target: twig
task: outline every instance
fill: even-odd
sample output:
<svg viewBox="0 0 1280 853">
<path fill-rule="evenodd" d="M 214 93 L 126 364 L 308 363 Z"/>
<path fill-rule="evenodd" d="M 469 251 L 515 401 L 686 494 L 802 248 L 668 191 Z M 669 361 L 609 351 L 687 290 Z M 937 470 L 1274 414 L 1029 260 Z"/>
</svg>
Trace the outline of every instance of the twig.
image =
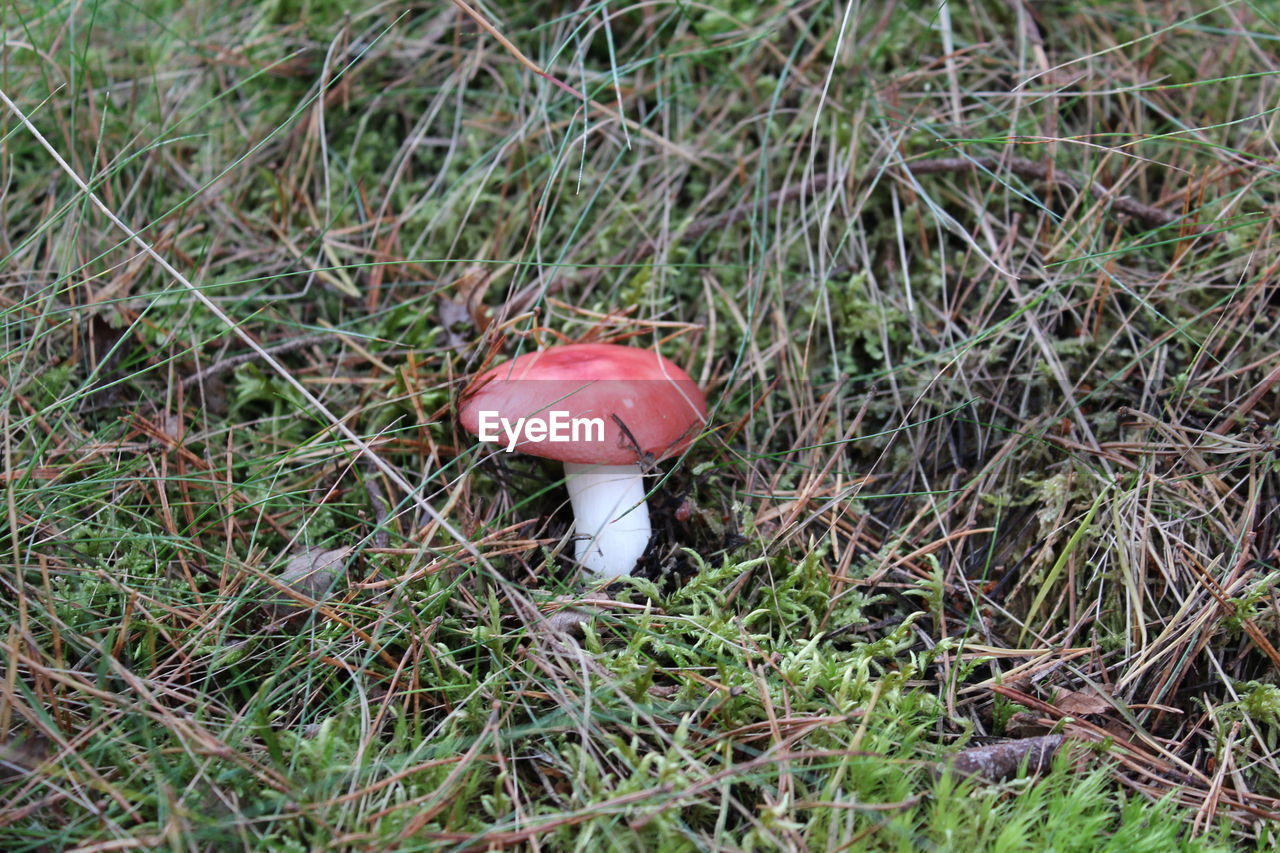
<svg viewBox="0 0 1280 853">
<path fill-rule="evenodd" d="M 386 549 L 389 544 L 389 536 L 386 524 L 389 518 L 390 502 L 377 479 L 377 471 L 368 468 L 363 479 L 365 488 L 371 504 L 374 517 L 373 522 L 374 533 L 373 546 L 379 549 Z"/>
<path fill-rule="evenodd" d="M 975 776 L 994 782 L 1012 778 L 1026 760 L 1028 774 L 1036 774 L 1049 768 L 1053 757 L 1064 741 L 1064 735 L 1054 734 L 1043 736 L 1024 738 L 965 749 L 954 756 L 950 765 L 959 773 L 966 776 Z"/>
<path fill-rule="evenodd" d="M 962 158 L 956 157 L 914 161 L 903 165 L 914 175 L 972 172 L 982 170 L 996 172 L 1005 169 L 1018 176 L 1068 188 L 1076 192 L 1088 191 L 1099 198 L 1110 199 L 1111 210 L 1131 216 L 1150 228 L 1166 226 L 1179 220 L 1180 215 L 1125 197 L 1112 197 L 1113 193 L 1097 182 L 1086 182 L 1045 165 L 1018 157 L 1001 158 L 995 157 Z M 769 194 L 761 201 L 752 200 L 738 205 L 720 214 L 693 222 L 680 235 L 681 239 L 696 239 L 710 232 L 728 227 L 746 218 L 760 208 L 768 209 L 790 203 L 806 195 L 820 192 L 836 184 L 840 175 L 821 172 L 808 181 L 795 184 Z M 634 248 L 624 251 L 610 261 L 608 266 L 619 266 L 627 262 L 634 263 L 657 247 L 653 240 L 646 240 Z M 855 187 L 866 186 L 880 171 L 873 170 L 856 181 Z M 1208 229 L 1198 225 L 1190 228 L 1191 233 L 1201 233 Z"/>
<path fill-rule="evenodd" d="M 1005 169 L 1023 178 L 1039 180 L 1081 192 L 1085 186 L 1094 196 L 1107 199 L 1113 194 L 1098 182 L 1084 182 L 1049 166 L 1019 157 L 1000 158 L 996 157 L 961 158 L 962 157 L 921 160 L 906 163 L 905 167 L 914 175 L 972 172 L 982 170 L 996 172 Z M 1179 215 L 1125 197 L 1111 198 L 1110 206 L 1114 210 L 1131 216 L 1150 227 L 1166 226 L 1178 220 Z M 719 215 L 695 222 L 686 229 L 683 236 L 687 238 L 697 238 L 709 232 L 735 223 L 748 216 L 761 205 L 752 200 L 739 205 Z M 763 201 L 763 207 L 772 207 L 791 202 L 805 194 L 820 192 L 833 184 L 838 176 L 822 172 L 808 182 L 797 184 L 770 194 Z M 878 171 L 874 170 L 857 181 L 858 187 L 867 184 Z"/>
<path fill-rule="evenodd" d="M 183 388 L 188 388 L 229 371 L 243 364 L 262 359 L 264 354 L 276 355 L 328 340 L 333 336 L 327 335 L 310 335 L 290 339 L 270 347 L 222 359 L 186 378 L 180 383 Z"/>
<path fill-rule="evenodd" d="M 682 238 L 695 239 L 711 231 L 733 224 L 749 215 L 761 205 L 753 200 L 738 205 L 721 214 L 702 220 L 696 221 L 683 232 Z M 789 203 L 806 194 L 820 192 L 835 182 L 836 176 L 828 173 L 821 173 L 813 177 L 810 181 L 792 185 L 769 194 L 763 199 L 763 206 L 769 208 Z"/>
<path fill-rule="evenodd" d="M 814 176 L 810 181 L 792 185 L 767 195 L 762 202 L 750 201 L 742 203 L 720 214 L 693 222 L 678 235 L 684 241 L 696 239 L 711 231 L 727 227 L 745 218 L 760 207 L 770 208 L 790 203 L 806 194 L 820 192 L 832 184 L 834 179 L 831 174 L 823 173 Z M 657 248 L 655 240 L 647 239 L 637 245 L 626 249 L 614 256 L 603 266 L 607 268 L 636 263 Z"/>
<path fill-rule="evenodd" d="M 1093 196 L 1110 200 L 1110 207 L 1114 210 L 1134 217 L 1149 227 L 1166 226 L 1178 220 L 1181 216 L 1125 197 L 1112 198 L 1113 192 L 1096 181 L 1085 182 L 1044 164 L 1019 157 L 988 157 L 966 158 L 957 157 L 925 160 L 908 163 L 907 168 L 915 175 L 955 172 L 971 172 L 980 170 L 995 172 L 1005 169 L 1021 177 L 1044 181 L 1052 185 L 1067 187 L 1081 193 L 1086 187 Z"/>
<path fill-rule="evenodd" d="M 643 136 L 694 164 L 700 164 L 701 160 L 698 155 L 676 144 L 632 119 L 627 118 L 615 110 L 594 99 L 589 98 L 572 86 L 560 80 L 536 64 L 508 39 L 480 12 L 463 0 L 451 0 L 454 4 L 473 20 L 479 27 L 492 37 L 525 68 L 569 94 Z"/>
</svg>

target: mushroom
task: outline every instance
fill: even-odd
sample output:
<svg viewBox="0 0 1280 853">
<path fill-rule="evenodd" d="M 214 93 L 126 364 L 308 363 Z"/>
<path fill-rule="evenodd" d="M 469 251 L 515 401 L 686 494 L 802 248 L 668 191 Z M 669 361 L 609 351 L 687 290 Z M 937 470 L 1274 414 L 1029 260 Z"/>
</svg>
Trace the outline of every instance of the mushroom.
<svg viewBox="0 0 1280 853">
<path fill-rule="evenodd" d="M 644 467 L 684 450 L 707 421 L 706 397 L 686 372 L 656 352 L 612 344 L 583 343 L 557 346 L 518 357 L 480 375 L 460 403 L 459 414 L 463 427 L 484 441 L 497 441 L 506 452 L 519 451 L 564 462 L 566 484 L 574 514 L 575 554 L 579 563 L 602 578 L 629 575 L 648 545 L 651 531 L 643 481 Z"/>
</svg>

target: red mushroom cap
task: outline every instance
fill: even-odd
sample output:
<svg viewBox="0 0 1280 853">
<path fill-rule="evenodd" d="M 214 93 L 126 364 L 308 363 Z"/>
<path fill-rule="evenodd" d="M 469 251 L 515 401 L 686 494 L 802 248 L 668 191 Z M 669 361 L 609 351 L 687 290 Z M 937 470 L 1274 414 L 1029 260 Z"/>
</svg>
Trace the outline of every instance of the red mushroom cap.
<svg viewBox="0 0 1280 853">
<path fill-rule="evenodd" d="M 567 462 L 616 465 L 637 463 L 645 453 L 659 460 L 683 451 L 707 421 L 706 397 L 684 370 L 654 351 L 610 344 L 564 344 L 524 355 L 489 370 L 477 378 L 458 409 L 462 426 L 473 434 L 482 435 L 481 412 L 486 413 L 487 422 L 492 428 L 495 414 L 513 425 L 518 418 L 539 419 L 548 424 L 565 424 L 568 419 L 600 419 L 603 431 L 587 425 L 578 430 L 580 441 L 530 440 L 522 433 L 514 448 L 522 452 Z M 504 430 L 499 440 L 505 447 L 509 436 Z"/>
</svg>

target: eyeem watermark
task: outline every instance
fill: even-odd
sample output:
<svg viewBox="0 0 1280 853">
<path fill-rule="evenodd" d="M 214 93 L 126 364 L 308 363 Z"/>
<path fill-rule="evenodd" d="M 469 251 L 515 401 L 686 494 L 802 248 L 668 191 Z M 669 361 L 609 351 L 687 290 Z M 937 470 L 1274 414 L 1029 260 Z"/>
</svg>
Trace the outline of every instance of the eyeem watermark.
<svg viewBox="0 0 1280 853">
<path fill-rule="evenodd" d="M 603 418 L 571 417 L 569 412 L 553 410 L 547 412 L 545 417 L 521 417 L 514 420 L 500 416 L 499 411 L 482 411 L 478 412 L 478 439 L 487 442 L 506 442 L 505 452 L 513 452 L 519 444 L 550 442 L 559 443 L 572 443 L 604 442 L 605 423 Z"/>
</svg>

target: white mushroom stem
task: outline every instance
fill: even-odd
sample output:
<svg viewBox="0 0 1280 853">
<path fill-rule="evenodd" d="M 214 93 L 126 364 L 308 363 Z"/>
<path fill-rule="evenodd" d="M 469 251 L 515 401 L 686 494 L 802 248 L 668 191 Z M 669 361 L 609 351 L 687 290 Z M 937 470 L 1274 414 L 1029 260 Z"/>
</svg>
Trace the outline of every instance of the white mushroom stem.
<svg viewBox="0 0 1280 853">
<path fill-rule="evenodd" d="M 639 465 L 597 465 L 565 462 L 566 483 L 575 519 L 575 551 L 578 562 L 596 575 L 609 578 L 628 575 L 646 550 L 651 532 L 643 476 Z"/>
</svg>

